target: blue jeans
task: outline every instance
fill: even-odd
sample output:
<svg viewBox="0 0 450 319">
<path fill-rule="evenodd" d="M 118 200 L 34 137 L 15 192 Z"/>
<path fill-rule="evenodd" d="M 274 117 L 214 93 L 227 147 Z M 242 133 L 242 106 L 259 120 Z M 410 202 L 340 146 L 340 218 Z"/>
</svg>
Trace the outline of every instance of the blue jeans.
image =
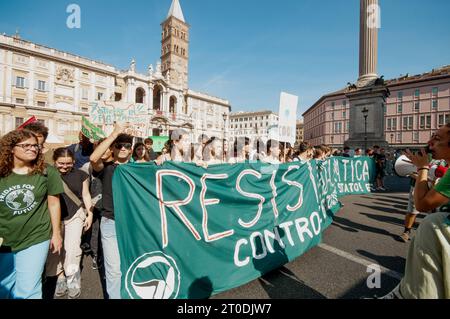
<svg viewBox="0 0 450 319">
<path fill-rule="evenodd" d="M 7 253 L 0 253 L 0 299 L 42 299 L 42 276 L 49 249 L 50 239 L 41 243 L 32 246 L 28 248 L 17 252 Z"/>
<path fill-rule="evenodd" d="M 120 258 L 116 234 L 115 221 L 106 217 L 102 217 L 100 225 L 101 239 L 102 244 L 104 261 L 106 281 L 106 288 L 108 295 L 109 299 L 121 299 L 120 289 L 121 287 L 121 281 Z"/>
</svg>

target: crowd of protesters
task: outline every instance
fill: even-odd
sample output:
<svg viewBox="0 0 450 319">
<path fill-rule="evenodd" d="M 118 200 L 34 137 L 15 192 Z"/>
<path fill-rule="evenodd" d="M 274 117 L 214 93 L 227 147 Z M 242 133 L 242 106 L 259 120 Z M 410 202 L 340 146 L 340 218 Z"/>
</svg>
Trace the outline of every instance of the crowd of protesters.
<svg viewBox="0 0 450 319">
<path fill-rule="evenodd" d="M 160 152 L 153 151 L 153 141 L 149 138 L 141 142 L 127 134 L 128 125 L 116 124 L 112 133 L 106 138 L 93 142 L 80 132 L 79 143 L 54 150 L 50 162 L 49 154 L 45 154 L 44 144 L 49 129 L 36 122 L 10 132 L 1 138 L 0 151 L 0 270 L 0 298 L 42 298 L 42 278 L 49 277 L 57 278 L 55 292 L 56 297 L 80 298 L 81 290 L 81 276 L 80 263 L 83 253 L 92 257 L 93 270 L 104 266 L 107 296 L 112 299 L 120 299 L 121 276 L 120 261 L 115 225 L 112 182 L 114 171 L 118 166 L 132 162 L 136 164 L 152 162 L 162 166 L 166 161 L 194 163 L 202 167 L 218 164 L 232 164 L 254 161 L 276 164 L 326 159 L 332 156 L 359 157 L 364 154 L 360 148 L 352 150 L 348 147 L 338 150 L 326 145 L 313 146 L 303 141 L 295 148 L 289 143 L 272 139 L 265 142 L 260 139 L 252 142 L 249 138 L 238 138 L 232 143 L 220 138 L 201 135 L 196 143 L 191 142 L 189 133 L 182 129 L 175 130 Z M 376 181 L 373 190 L 385 190 L 384 177 L 393 173 L 395 157 L 378 146 L 365 150 L 365 155 L 373 158 L 376 166 Z M 441 202 L 448 198 L 446 190 L 435 202 Z M 413 161 L 423 165 L 422 161 L 410 154 Z"/>
</svg>

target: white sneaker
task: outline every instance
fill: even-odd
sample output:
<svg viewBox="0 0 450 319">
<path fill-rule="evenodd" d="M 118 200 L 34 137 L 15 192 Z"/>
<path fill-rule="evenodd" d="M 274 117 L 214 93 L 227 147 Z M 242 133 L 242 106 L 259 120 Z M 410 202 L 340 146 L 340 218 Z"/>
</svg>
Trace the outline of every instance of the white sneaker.
<svg viewBox="0 0 450 319">
<path fill-rule="evenodd" d="M 63 278 L 58 278 L 57 281 L 56 285 L 55 294 L 54 292 L 55 297 L 61 297 L 65 296 L 68 290 L 66 279 L 65 277 Z"/>
</svg>

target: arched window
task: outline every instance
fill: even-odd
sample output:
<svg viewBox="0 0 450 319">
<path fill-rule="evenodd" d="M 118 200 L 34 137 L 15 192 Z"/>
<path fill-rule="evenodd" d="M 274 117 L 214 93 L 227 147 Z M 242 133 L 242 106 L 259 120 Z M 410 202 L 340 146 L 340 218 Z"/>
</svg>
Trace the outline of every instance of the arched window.
<svg viewBox="0 0 450 319">
<path fill-rule="evenodd" d="M 172 96 L 170 97 L 169 108 L 169 112 L 171 113 L 175 113 L 177 100 L 176 97 Z"/>
<path fill-rule="evenodd" d="M 161 108 L 160 101 L 161 103 L 161 87 L 157 86 L 155 86 L 153 93 L 153 109 L 159 111 Z"/>
<path fill-rule="evenodd" d="M 139 87 L 139 88 L 136 89 L 135 98 L 135 103 L 144 103 L 144 99 L 145 93 L 144 89 L 143 89 Z"/>
</svg>

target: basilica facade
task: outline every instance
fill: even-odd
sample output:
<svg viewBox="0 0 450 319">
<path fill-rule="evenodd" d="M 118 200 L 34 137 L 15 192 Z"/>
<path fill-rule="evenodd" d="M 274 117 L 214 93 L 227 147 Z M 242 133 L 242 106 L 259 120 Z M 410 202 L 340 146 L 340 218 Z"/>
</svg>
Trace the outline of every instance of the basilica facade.
<svg viewBox="0 0 450 319">
<path fill-rule="evenodd" d="M 69 144 L 77 141 L 83 115 L 107 133 L 111 131 L 114 122 L 131 122 L 135 130 L 135 135 L 139 137 L 156 136 L 169 136 L 172 131 L 178 128 L 185 128 L 195 141 L 202 134 L 227 138 L 229 117 L 231 106 L 227 100 L 191 90 L 188 85 L 189 41 L 189 26 L 185 20 L 178 0 L 173 0 L 167 16 L 161 25 L 161 60 L 154 65 L 149 65 L 145 75 L 136 71 L 136 61 L 131 60 L 128 70 L 120 70 L 111 65 L 24 40 L 17 34 L 13 36 L 0 35 L 0 136 L 20 125 L 33 115 L 50 129 L 49 143 L 60 144 Z"/>
</svg>

